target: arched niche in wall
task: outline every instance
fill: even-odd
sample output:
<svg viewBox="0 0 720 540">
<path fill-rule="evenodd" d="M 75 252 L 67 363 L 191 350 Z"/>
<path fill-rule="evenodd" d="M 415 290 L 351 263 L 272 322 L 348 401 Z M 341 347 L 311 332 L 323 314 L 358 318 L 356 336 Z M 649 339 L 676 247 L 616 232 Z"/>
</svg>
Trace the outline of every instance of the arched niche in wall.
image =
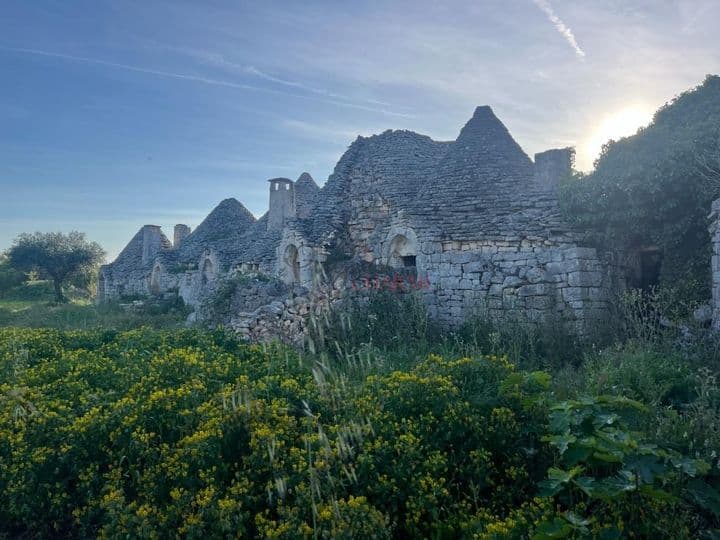
<svg viewBox="0 0 720 540">
<path fill-rule="evenodd" d="M 210 257 L 206 257 L 201 266 L 201 280 L 203 285 L 206 285 L 214 280 L 216 275 L 216 269 L 215 265 Z"/>
<path fill-rule="evenodd" d="M 159 264 L 153 268 L 150 280 L 150 293 L 153 295 L 159 295 L 161 291 L 160 288 L 160 278 L 161 268 Z"/>
<path fill-rule="evenodd" d="M 300 280 L 300 257 L 298 248 L 293 244 L 289 244 L 285 249 L 282 260 L 283 265 L 282 272 L 284 280 L 290 283 L 298 283 Z"/>
<path fill-rule="evenodd" d="M 386 250 L 386 257 L 387 265 L 393 268 L 402 269 L 417 276 L 417 262 L 418 248 L 416 236 L 411 229 L 404 228 L 400 229 L 391 230 L 388 240 Z"/>
</svg>

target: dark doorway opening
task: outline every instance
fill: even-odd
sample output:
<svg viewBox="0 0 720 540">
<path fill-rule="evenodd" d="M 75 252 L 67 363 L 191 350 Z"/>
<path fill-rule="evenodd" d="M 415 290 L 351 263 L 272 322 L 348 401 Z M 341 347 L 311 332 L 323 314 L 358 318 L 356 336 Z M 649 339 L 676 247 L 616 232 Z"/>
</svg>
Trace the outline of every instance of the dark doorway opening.
<svg viewBox="0 0 720 540">
<path fill-rule="evenodd" d="M 416 256 L 414 255 L 410 255 L 406 256 L 401 256 L 403 267 L 408 268 L 412 268 L 416 267 Z"/>
<path fill-rule="evenodd" d="M 662 261 L 662 254 L 660 250 L 655 248 L 645 249 L 640 252 L 639 269 L 639 288 L 643 290 L 648 290 L 659 285 L 660 279 L 660 273 Z"/>
</svg>

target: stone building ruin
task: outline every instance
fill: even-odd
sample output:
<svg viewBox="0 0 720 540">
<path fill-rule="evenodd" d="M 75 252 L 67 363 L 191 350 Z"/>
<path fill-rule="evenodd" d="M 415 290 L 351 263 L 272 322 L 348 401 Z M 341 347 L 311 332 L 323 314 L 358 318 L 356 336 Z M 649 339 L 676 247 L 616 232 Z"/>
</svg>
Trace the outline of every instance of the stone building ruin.
<svg viewBox="0 0 720 540">
<path fill-rule="evenodd" d="M 569 148 L 549 150 L 529 158 L 488 106 L 478 108 L 454 141 L 440 142 L 410 131 L 392 130 L 369 137 L 358 137 L 349 147 L 322 188 L 305 172 L 295 181 L 279 177 L 269 180 L 269 210 L 257 220 L 237 199 L 224 199 L 193 232 L 184 225 L 176 225 L 172 243 L 156 225 L 146 225 L 136 234 L 114 262 L 101 268 L 98 291 L 100 301 L 130 296 L 177 294 L 190 306 L 199 306 L 220 280 L 232 275 L 263 274 L 309 290 L 321 287 L 348 287 L 329 278 L 332 262 L 339 259 L 359 262 L 387 273 L 400 272 L 426 284 L 420 289 L 432 318 L 453 327 L 481 308 L 491 315 L 516 314 L 530 320 L 560 319 L 582 333 L 607 313 L 612 272 L 580 231 L 573 230 L 561 217 L 557 197 L 558 182 L 571 173 L 573 150 Z"/>
<path fill-rule="evenodd" d="M 712 295 L 713 317 L 713 329 L 720 331 L 720 199 L 713 202 L 710 218 L 710 230 L 712 246 L 711 270 L 712 280 Z"/>
</svg>

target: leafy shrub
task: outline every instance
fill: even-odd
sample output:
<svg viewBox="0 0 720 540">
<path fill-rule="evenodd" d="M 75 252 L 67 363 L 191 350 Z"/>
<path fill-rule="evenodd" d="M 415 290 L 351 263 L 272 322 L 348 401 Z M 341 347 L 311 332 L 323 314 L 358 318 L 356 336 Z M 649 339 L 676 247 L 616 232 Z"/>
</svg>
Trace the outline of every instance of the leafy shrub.
<svg viewBox="0 0 720 540">
<path fill-rule="evenodd" d="M 186 305 L 182 297 L 178 295 L 167 298 L 154 299 L 150 300 L 146 299 L 145 300 L 138 310 L 141 314 L 145 314 L 151 317 L 160 315 L 177 314 L 182 317 L 186 317 L 190 313 L 192 309 Z"/>
<path fill-rule="evenodd" d="M 592 231 L 597 243 L 607 249 L 634 251 L 640 247 L 655 246 L 660 249 L 663 259 L 660 271 L 660 285 L 681 287 L 679 298 L 705 301 L 710 295 L 709 263 L 710 249 L 707 218 L 712 200 L 718 196 L 717 187 L 708 185 L 706 177 L 699 164 L 707 154 L 717 153 L 717 143 L 720 138 L 720 76 L 708 76 L 701 86 L 682 94 L 656 112 L 652 123 L 634 135 L 605 145 L 592 173 L 586 176 L 581 175 L 563 187 L 560 194 L 561 205 L 567 217 L 584 229 Z"/>
<path fill-rule="evenodd" d="M 628 535 L 632 537 L 658 538 L 670 531 L 677 537 L 688 537 L 690 533 L 690 507 L 680 499 L 688 479 L 700 476 L 708 471 L 708 464 L 702 461 L 686 458 L 674 451 L 660 447 L 644 439 L 643 435 L 631 431 L 626 419 L 649 411 L 639 402 L 625 398 L 600 396 L 562 402 L 553 406 L 550 418 L 550 435 L 544 439 L 556 448 L 559 454 L 558 465 L 548 470 L 548 479 L 542 482 L 542 494 L 555 497 L 566 511 L 563 515 L 541 525 L 537 530 L 551 538 L 565 538 L 577 533 L 596 536 L 617 537 Z"/>
<path fill-rule="evenodd" d="M 12 300 L 29 301 L 42 301 L 49 302 L 54 300 L 54 292 L 52 288 L 52 283 L 48 281 L 27 281 L 18 285 L 9 291 L 5 298 Z"/>
<path fill-rule="evenodd" d="M 449 361 L 432 356 L 411 370 L 369 376 L 339 389 L 329 368 L 308 366 L 290 350 L 242 345 L 222 332 L 71 332 L 10 329 L 0 331 L 0 365 L 4 371 L 0 391 L 0 488 L 6 500 L 0 511 L 0 531 L 11 535 L 29 531 L 49 536 L 64 534 L 145 537 L 161 531 L 174 531 L 185 537 L 234 534 L 274 537 L 365 535 L 369 537 L 457 535 L 466 527 L 485 527 L 469 515 L 502 516 L 525 500 L 545 468 L 536 423 L 543 413 L 522 403 L 521 392 L 504 391 L 502 383 L 514 370 L 501 358 Z"/>
<path fill-rule="evenodd" d="M 653 406 L 681 405 L 691 402 L 695 397 L 693 389 L 695 381 L 695 371 L 676 353 L 654 349 L 634 343 L 621 347 L 617 346 L 605 349 L 594 354 L 588 354 L 583 364 L 582 374 L 584 378 L 586 391 L 593 395 L 603 394 L 628 397 Z"/>
<path fill-rule="evenodd" d="M 223 331 L 63 331 L 0 328 L 0 397 L 0 535 L 135 537 L 400 538 L 553 538 L 612 530 L 643 535 L 661 525 L 672 526 L 666 536 L 706 525 L 710 519 L 696 500 L 713 501 L 712 478 L 700 478 L 701 464 L 647 443 L 647 437 L 630 431 L 615 407 L 635 403 L 621 397 L 556 403 L 548 373 L 518 371 L 505 355 L 451 360 L 432 354 L 408 368 L 352 370 L 319 357 L 307 358 L 280 346 L 245 345 Z M 642 476 L 642 489 L 632 492 L 612 479 L 629 477 L 623 471 Z M 600 497 L 614 486 L 622 490 L 617 504 Z M 684 489 L 694 466 L 699 483 Z"/>
<path fill-rule="evenodd" d="M 9 263 L 7 256 L 0 254 L 0 298 L 5 298 L 9 291 L 21 284 L 25 280 L 25 275 L 12 267 Z"/>
</svg>

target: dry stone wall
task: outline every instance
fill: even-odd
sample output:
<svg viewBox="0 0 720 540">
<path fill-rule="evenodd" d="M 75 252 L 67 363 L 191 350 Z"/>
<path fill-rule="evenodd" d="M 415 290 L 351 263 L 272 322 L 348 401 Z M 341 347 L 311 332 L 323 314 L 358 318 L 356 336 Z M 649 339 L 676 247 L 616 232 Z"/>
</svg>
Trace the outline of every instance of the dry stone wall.
<svg viewBox="0 0 720 540">
<path fill-rule="evenodd" d="M 311 290 L 296 284 L 287 284 L 279 280 L 260 275 L 251 275 L 245 276 L 235 275 L 218 282 L 214 291 L 198 309 L 196 320 L 207 325 L 220 323 L 234 330 L 242 337 L 254 342 L 267 342 L 277 339 L 293 345 L 302 345 L 308 331 L 309 319 L 312 315 L 319 316 L 336 299 L 340 298 L 343 288 L 322 287 Z"/>
<path fill-rule="evenodd" d="M 425 261 L 424 273 L 429 284 L 427 296 L 432 315 L 453 327 L 474 314 L 486 315 L 493 318 L 508 317 L 541 323 L 556 320 L 568 321 L 578 333 L 586 334 L 591 331 L 593 324 L 603 317 L 608 307 L 608 294 L 605 273 L 594 249 L 574 246 L 547 246 L 542 244 L 508 242 L 465 242 L 452 245 L 451 249 L 429 254 L 420 259 Z"/>
<path fill-rule="evenodd" d="M 713 252 L 711 262 L 712 284 L 713 310 L 713 327 L 720 332 L 720 198 L 712 204 L 712 211 L 710 216 L 711 222 L 710 230 L 713 248 Z"/>
<path fill-rule="evenodd" d="M 333 301 L 337 300 L 341 294 L 340 290 L 327 293 L 319 291 L 308 292 L 304 295 L 275 300 L 252 311 L 236 313 L 230 320 L 229 327 L 237 332 L 239 336 L 254 342 L 269 342 L 278 339 L 286 343 L 297 346 L 302 346 L 308 334 L 311 317 L 322 318 L 323 312 L 327 310 Z"/>
</svg>

